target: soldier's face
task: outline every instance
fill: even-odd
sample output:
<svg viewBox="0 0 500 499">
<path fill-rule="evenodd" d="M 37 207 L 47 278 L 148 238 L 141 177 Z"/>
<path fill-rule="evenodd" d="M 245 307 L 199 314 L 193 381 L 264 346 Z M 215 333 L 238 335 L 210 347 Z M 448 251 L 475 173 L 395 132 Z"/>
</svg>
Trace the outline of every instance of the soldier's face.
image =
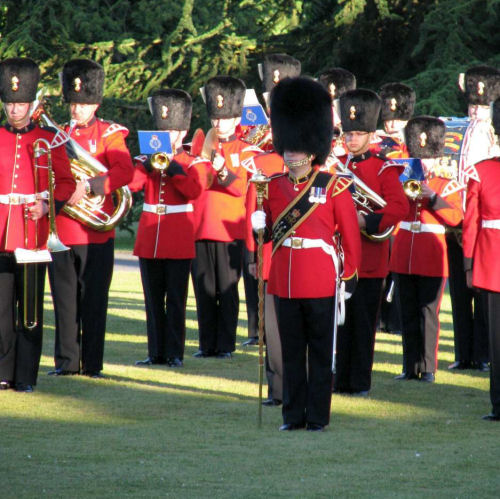
<svg viewBox="0 0 500 499">
<path fill-rule="evenodd" d="M 21 129 L 28 124 L 30 120 L 30 113 L 31 103 L 4 103 L 4 108 L 9 124 L 15 128 Z"/>
<path fill-rule="evenodd" d="M 234 134 L 236 127 L 240 122 L 240 118 L 229 118 L 225 119 L 212 119 L 211 121 L 212 125 L 215 129 L 218 137 L 223 138 L 227 138 Z"/>
<path fill-rule="evenodd" d="M 77 125 L 82 126 L 86 124 L 91 121 L 95 114 L 100 104 L 90 104 L 74 103 L 70 103 L 70 111 L 71 119 L 76 121 Z"/>
<path fill-rule="evenodd" d="M 187 130 L 180 131 L 178 130 L 167 130 L 169 133 L 170 140 L 173 153 L 182 146 L 183 139 L 184 139 L 187 134 Z"/>
<path fill-rule="evenodd" d="M 489 120 L 490 118 L 490 107 L 488 106 L 474 105 L 470 104 L 468 107 L 468 114 L 471 119 L 485 120 Z"/>
<path fill-rule="evenodd" d="M 345 133 L 345 139 L 346 145 L 348 149 L 351 153 L 355 155 L 362 154 L 369 149 L 370 142 L 373 134 L 369 132 L 361 131 L 353 131 Z"/>
<path fill-rule="evenodd" d="M 390 134 L 396 133 L 402 130 L 405 126 L 407 122 L 408 121 L 398 120 L 387 120 L 385 121 L 384 122 L 384 128 L 387 133 Z"/>
</svg>

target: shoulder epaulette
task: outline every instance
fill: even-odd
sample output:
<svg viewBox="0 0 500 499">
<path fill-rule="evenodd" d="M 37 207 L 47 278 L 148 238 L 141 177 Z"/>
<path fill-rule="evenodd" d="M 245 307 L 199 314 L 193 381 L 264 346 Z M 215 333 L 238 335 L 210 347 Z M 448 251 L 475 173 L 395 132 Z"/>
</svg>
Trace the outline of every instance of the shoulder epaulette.
<svg viewBox="0 0 500 499">
<path fill-rule="evenodd" d="M 440 195 L 443 199 L 444 198 L 450 195 L 463 190 L 467 187 L 461 184 L 456 180 L 452 179 L 447 183 Z"/>
<path fill-rule="evenodd" d="M 140 154 L 142 155 L 138 155 L 133 158 L 135 162 L 136 161 L 141 161 L 139 162 L 143 163 L 148 160 L 148 156 L 144 154 Z"/>
<path fill-rule="evenodd" d="M 333 187 L 332 193 L 332 197 L 334 197 L 350 187 L 353 183 L 353 179 L 351 175 L 338 173 Z"/>
<path fill-rule="evenodd" d="M 117 132 L 127 132 L 128 134 L 128 129 L 122 125 L 115 123 L 111 122 L 101 137 L 105 138 Z"/>
<path fill-rule="evenodd" d="M 263 150 L 258 147 L 254 145 L 250 145 L 246 147 L 241 151 L 244 152 L 254 152 L 259 153 L 264 152 Z"/>
<path fill-rule="evenodd" d="M 385 170 L 388 168 L 392 167 L 396 167 L 402 170 L 404 170 L 404 166 L 400 163 L 395 162 L 391 160 L 391 159 L 384 156 L 383 155 L 384 161 L 384 162 L 379 171 L 378 174 L 379 175 Z"/>
<path fill-rule="evenodd" d="M 211 162 L 207 159 L 200 156 L 190 156 L 194 158 L 192 162 L 189 164 L 188 168 L 200 163 L 209 163 Z"/>
</svg>

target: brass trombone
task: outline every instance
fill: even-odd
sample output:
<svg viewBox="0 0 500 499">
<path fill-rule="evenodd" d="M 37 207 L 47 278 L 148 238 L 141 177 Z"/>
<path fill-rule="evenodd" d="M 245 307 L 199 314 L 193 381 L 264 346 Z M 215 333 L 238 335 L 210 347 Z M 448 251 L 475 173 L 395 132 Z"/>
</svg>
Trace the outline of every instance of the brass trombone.
<svg viewBox="0 0 500 499">
<path fill-rule="evenodd" d="M 38 263 L 48 262 L 52 260 L 49 254 L 38 248 L 38 220 L 35 220 L 35 248 L 31 262 L 26 259 L 24 261 L 23 296 L 23 326 L 30 330 L 34 329 L 38 324 L 38 309 L 39 305 L 37 284 L 38 276 Z M 55 219 L 54 186 L 55 182 L 50 147 L 50 143 L 44 139 L 38 139 L 33 143 L 34 157 L 34 188 L 37 200 L 40 199 L 38 191 L 38 168 L 44 168 L 40 163 L 40 158 L 47 154 L 48 184 L 48 202 L 49 232 L 46 245 L 47 249 L 50 253 L 69 250 L 60 240 L 57 234 Z M 28 204 L 24 205 L 24 223 L 25 247 L 27 248 L 29 243 L 28 238 L 28 222 L 30 214 Z"/>
</svg>

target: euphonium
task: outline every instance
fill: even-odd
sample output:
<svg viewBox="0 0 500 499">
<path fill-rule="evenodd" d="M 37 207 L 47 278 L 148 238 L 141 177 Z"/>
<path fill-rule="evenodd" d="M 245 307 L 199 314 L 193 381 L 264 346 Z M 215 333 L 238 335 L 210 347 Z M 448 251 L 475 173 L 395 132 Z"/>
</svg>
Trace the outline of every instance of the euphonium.
<svg viewBox="0 0 500 499">
<path fill-rule="evenodd" d="M 420 196 L 422 192 L 422 188 L 421 184 L 422 183 L 417 180 L 413 179 L 407 179 L 403 184 L 403 188 L 405 193 L 407 197 L 413 201 L 414 201 Z"/>
<path fill-rule="evenodd" d="M 358 177 L 347 168 L 347 165 L 343 165 L 339 159 L 335 157 L 336 160 L 335 164 L 339 172 L 349 174 L 353 180 L 355 190 L 352 194 L 353 200 L 357 206 L 358 213 L 365 214 L 373 213 L 377 210 L 384 208 L 387 204 L 383 198 L 369 187 Z M 396 227 L 392 226 L 384 230 L 383 232 L 374 234 L 368 234 L 365 230 L 361 230 L 364 236 L 373 241 L 380 242 L 389 238 Z"/>
<path fill-rule="evenodd" d="M 167 169 L 170 163 L 170 160 L 167 154 L 163 152 L 159 152 L 152 154 L 150 158 L 150 163 L 153 169 L 160 171 L 163 171 Z"/>
<path fill-rule="evenodd" d="M 116 203 L 113 213 L 109 214 L 103 210 L 103 206 L 105 199 L 105 195 L 91 196 L 85 196 L 79 203 L 74 206 L 65 205 L 62 210 L 73 218 L 97 231 L 105 232 L 113 229 L 127 213 L 131 207 L 132 203 L 132 196 L 130 190 L 127 186 L 124 186 L 114 191 Z M 76 181 L 83 181 L 107 172 L 107 168 L 89 153 L 59 127 L 45 112 L 39 114 L 39 119 L 46 125 L 56 129 L 59 133 L 63 135 L 68 155 L 70 159 L 71 170 Z"/>
</svg>

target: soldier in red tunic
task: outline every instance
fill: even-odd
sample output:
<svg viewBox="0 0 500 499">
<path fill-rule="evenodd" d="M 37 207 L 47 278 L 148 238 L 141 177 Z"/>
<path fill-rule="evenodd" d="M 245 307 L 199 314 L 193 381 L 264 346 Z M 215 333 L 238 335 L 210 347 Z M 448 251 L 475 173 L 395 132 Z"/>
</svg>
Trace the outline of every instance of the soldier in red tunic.
<svg viewBox="0 0 500 499">
<path fill-rule="evenodd" d="M 398 82 L 393 83 L 387 83 L 380 88 L 379 95 L 381 99 L 381 108 L 380 117 L 384 126 L 384 130 L 377 130 L 374 141 L 371 146 L 372 152 L 384 155 L 388 158 L 406 158 L 408 155 L 404 140 L 404 128 L 407 122 L 413 115 L 416 99 L 415 91 L 409 86 Z"/>
<path fill-rule="evenodd" d="M 33 250 L 44 248 L 48 234 L 48 183 L 47 154 L 37 159 L 39 167 L 35 169 L 34 142 L 41 138 L 51 144 L 50 154 L 55 178 L 54 194 L 55 210 L 60 210 L 74 190 L 75 186 L 65 149 L 54 144 L 54 131 L 38 127 L 31 119 L 40 73 L 38 66 L 29 58 L 11 58 L 0 62 L 0 95 L 8 121 L 0 129 L 0 231 L 0 389 L 14 388 L 22 392 L 31 392 L 36 384 L 42 347 L 43 317 L 43 299 L 46 267 L 44 263 L 17 264 L 13 251 L 19 248 Z M 24 271 L 33 270 L 36 266 L 34 288 L 38 305 L 33 328 L 24 322 L 24 310 L 28 305 L 24 303 Z"/>
<path fill-rule="evenodd" d="M 82 370 L 83 374 L 96 378 L 102 377 L 105 332 L 109 290 L 114 265 L 114 230 L 101 230 L 90 225 L 61 212 L 57 218 L 57 229 L 62 242 L 70 247 L 70 251 L 57 254 L 49 268 L 49 274 L 56 318 L 55 369 L 48 374 L 59 375 L 76 374 Z M 104 79 L 104 69 L 96 62 L 84 59 L 76 59 L 65 63 L 62 73 L 62 88 L 64 99 L 70 106 L 71 117 L 75 126 L 66 126 L 66 133 L 90 155 L 103 165 L 108 171 L 84 181 L 79 181 L 75 191 L 67 203 L 74 206 L 85 196 L 104 196 L 103 210 L 107 213 L 112 213 L 114 209 L 112 195 L 114 191 L 130 182 L 135 171 L 125 140 L 129 132 L 125 127 L 96 117 L 96 112 L 102 100 Z"/>
<path fill-rule="evenodd" d="M 488 322 L 490 365 L 490 398 L 492 406 L 492 412 L 482 418 L 491 421 L 500 421 L 500 261 L 498 257 L 498 250 L 500 243 L 500 156 L 479 162 L 473 169 L 468 185 L 466 210 L 463 225 L 463 239 L 464 267 L 466 272 L 468 285 L 481 289 L 485 296 L 488 309 Z M 500 137 L 500 98 L 494 102 L 492 107 L 493 123 L 496 135 Z"/>
<path fill-rule="evenodd" d="M 345 257 L 342 277 L 345 281 L 347 293 L 352 293 L 356 283 L 360 252 L 360 240 L 355 209 L 348 189 L 351 180 L 319 171 L 316 165 L 321 165 L 329 154 L 333 130 L 330 95 L 313 79 L 299 77 L 281 81 L 271 94 L 271 119 L 273 126 L 273 140 L 276 150 L 283 157 L 290 173 L 274 176 L 270 181 L 263 211 L 257 211 L 251 216 L 254 230 L 266 229 L 265 237 L 273 241 L 273 252 L 267 292 L 276 295 L 279 332 L 281 339 L 284 371 L 283 386 L 283 424 L 279 430 L 286 431 L 307 427 L 309 431 L 322 431 L 329 422 L 331 394 L 332 372 L 333 308 L 339 247 L 334 242 L 335 233 L 340 233 Z"/>
<path fill-rule="evenodd" d="M 372 204 L 372 213 L 360 208 L 358 212 L 358 222 L 362 233 L 362 257 L 358 285 L 352 299 L 347 303 L 345 324 L 339 328 L 337 351 L 337 370 L 335 378 L 334 392 L 367 396 L 371 387 L 371 377 L 376 330 L 381 299 L 383 282 L 388 273 L 389 253 L 389 239 L 379 234 L 390 233 L 390 227 L 394 226 L 407 214 L 409 205 L 398 177 L 402 167 L 388 161 L 385 157 L 372 154 L 369 150 L 377 124 L 381 103 L 377 94 L 364 88 L 345 92 L 340 97 L 340 114 L 347 147 L 350 152 L 348 156 L 339 158 L 344 168 L 352 173 L 386 203 L 384 207 Z"/>
<path fill-rule="evenodd" d="M 239 306 L 238 282 L 241 275 L 242 266 L 243 244 L 245 236 L 245 199 L 247 184 L 247 171 L 242 165 L 243 161 L 258 153 L 260 149 L 245 142 L 236 136 L 236 128 L 240 123 L 246 86 L 242 80 L 228 76 L 216 76 L 208 81 L 204 88 L 207 110 L 213 128 L 207 134 L 207 138 L 215 132 L 211 146 L 212 165 L 217 172 L 217 181 L 204 191 L 195 203 L 196 232 L 195 237 L 196 256 L 194 260 L 192 273 L 196 299 L 199 330 L 199 350 L 193 356 L 204 357 L 230 358 L 235 346 Z M 230 187 L 224 183 L 231 179 Z"/>
<path fill-rule="evenodd" d="M 449 264 L 449 288 L 452 308 L 454 335 L 455 360 L 448 368 L 454 370 L 475 369 L 485 372 L 489 371 L 488 360 L 488 334 L 486 320 L 487 307 L 482 293 L 476 289 L 468 288 L 463 267 L 463 250 L 461 242 L 461 226 L 448 230 L 446 235 Z M 469 68 L 465 73 L 460 75 L 459 84 L 467 99 L 469 123 L 462 141 L 460 159 L 458 167 L 458 181 L 466 185 L 475 164 L 484 159 L 499 155 L 500 151 L 496 143 L 490 116 L 490 104 L 500 92 L 499 87 L 500 71 L 494 67 L 482 65 Z M 466 189 L 462 193 L 465 207 Z"/>
<path fill-rule="evenodd" d="M 334 172 L 336 167 L 336 159 L 341 156 L 348 154 L 342 132 L 342 126 L 340 118 L 339 105 L 339 99 L 341 95 L 347 91 L 356 89 L 356 76 L 349 71 L 343 68 L 338 67 L 325 70 L 320 75 L 318 80 L 330 93 L 332 100 L 332 110 L 334 130 L 334 134 L 332 144 L 332 151 L 325 163 L 326 171 Z"/>
<path fill-rule="evenodd" d="M 145 360 L 137 361 L 135 365 L 166 364 L 171 367 L 181 367 L 183 363 L 185 338 L 185 313 L 191 262 L 195 255 L 193 200 L 199 197 L 206 186 L 212 169 L 210 162 L 197 158 L 183 148 L 183 141 L 190 127 L 192 107 L 191 97 L 185 91 L 176 89 L 157 90 L 148 100 L 157 130 L 169 131 L 173 151 L 166 164 L 162 164 L 150 156 L 140 156 L 136 158 L 136 168 L 133 180 L 129 185 L 133 191 L 144 189 L 144 206 L 138 227 L 134 253 L 139 259 L 146 309 L 148 345 L 148 356 Z"/>
<path fill-rule="evenodd" d="M 461 187 L 453 177 L 453 173 L 439 162 L 444 153 L 445 126 L 442 120 L 427 116 L 422 116 L 409 120 L 405 130 L 406 143 L 411 157 L 422 159 L 422 164 L 426 179 L 421 184 L 421 192 L 416 191 L 411 200 L 409 213 L 401 223 L 393 245 L 390 266 L 398 285 L 402 320 L 404 372 L 395 378 L 404 380 L 417 379 L 426 382 L 434 382 L 437 365 L 437 356 L 439 333 L 439 310 L 448 272 L 448 265 L 445 235 L 445 225 L 455 226 L 461 222 L 463 215 L 461 204 Z"/>
<path fill-rule="evenodd" d="M 413 114 L 416 98 L 415 92 L 410 86 L 397 82 L 384 84 L 380 89 L 381 107 L 380 118 L 384 126 L 384 130 L 377 130 L 374 141 L 371 145 L 371 152 L 383 155 L 388 158 L 407 158 L 408 154 L 404 139 L 404 127 Z M 380 315 L 380 330 L 401 334 L 401 321 L 397 295 L 398 290 L 391 274 L 385 280 Z"/>
<path fill-rule="evenodd" d="M 263 95 L 268 113 L 269 113 L 269 99 L 270 93 L 276 84 L 283 78 L 299 76 L 301 71 L 301 62 L 288 54 L 266 54 L 263 63 L 259 65 L 259 75 L 263 84 Z M 244 251 L 244 261 L 243 272 L 248 320 L 248 340 L 244 341 L 242 346 L 256 345 L 258 341 L 257 328 L 257 280 L 248 272 L 249 265 L 253 267 L 255 262 L 253 253 L 248 251 L 248 244 Z M 260 159 L 258 169 L 266 163 L 270 166 L 263 169 L 265 174 L 275 173 L 274 168 L 270 165 L 276 163 L 278 169 L 283 166 L 282 158 L 274 152 L 272 141 L 272 133 L 270 125 L 252 127 L 243 139 L 257 146 L 264 151 L 272 155 L 267 158 Z M 276 354 L 271 360 L 270 355 L 273 349 L 271 345 L 276 345 L 274 349 L 281 356 L 279 347 L 268 334 L 266 363 L 268 380 L 273 376 L 269 362 L 281 373 L 280 362 Z M 255 203 L 255 187 L 250 182 L 249 187 L 251 202 Z M 269 329 L 277 334 L 272 336 L 279 342 L 277 326 Z M 250 225 L 248 241 L 253 245 L 253 238 Z M 248 217 L 254 210 L 256 206 L 252 206 L 249 215 L 247 206 Z M 252 164 L 249 169 L 254 170 L 256 166 Z M 272 315 L 271 305 L 267 310 Z M 282 378 L 279 373 L 276 378 Z M 281 394 L 281 388 L 276 393 Z"/>
<path fill-rule="evenodd" d="M 274 406 L 281 405 L 283 390 L 283 368 L 281 348 L 274 301 L 274 297 L 267 292 L 267 284 L 271 260 L 272 242 L 270 241 L 263 245 L 263 279 L 265 283 L 265 301 L 264 312 L 266 355 L 266 375 L 268 383 L 268 398 L 262 402 L 264 406 Z M 247 232 L 246 237 L 246 247 L 248 254 L 249 273 L 257 278 L 257 249 L 251 222 L 251 214 L 256 210 L 257 204 L 255 183 L 249 182 L 246 200 Z M 282 157 L 276 151 L 259 154 L 249 160 L 252 170 L 259 171 L 269 177 L 276 174 L 284 173 L 288 170 Z"/>
</svg>

